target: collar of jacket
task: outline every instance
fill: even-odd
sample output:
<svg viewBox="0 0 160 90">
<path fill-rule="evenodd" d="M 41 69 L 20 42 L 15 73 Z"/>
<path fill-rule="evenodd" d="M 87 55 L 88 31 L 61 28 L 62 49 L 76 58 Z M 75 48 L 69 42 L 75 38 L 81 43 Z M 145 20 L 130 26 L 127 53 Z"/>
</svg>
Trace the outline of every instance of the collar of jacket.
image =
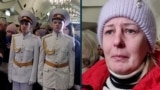
<svg viewBox="0 0 160 90">
<path fill-rule="evenodd" d="M 23 35 L 23 32 L 21 35 L 23 39 L 25 39 L 29 37 L 30 37 L 31 33 L 29 32 L 25 35 Z"/>
<path fill-rule="evenodd" d="M 57 33 L 53 31 L 52 34 L 54 36 L 57 38 L 58 38 L 62 37 L 62 32 L 61 31 L 58 33 Z"/>
</svg>

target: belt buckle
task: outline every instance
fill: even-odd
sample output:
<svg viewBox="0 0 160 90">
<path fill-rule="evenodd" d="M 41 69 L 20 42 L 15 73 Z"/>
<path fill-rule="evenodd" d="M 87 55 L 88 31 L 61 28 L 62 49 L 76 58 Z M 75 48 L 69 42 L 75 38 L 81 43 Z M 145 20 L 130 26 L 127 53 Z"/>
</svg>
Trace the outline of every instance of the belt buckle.
<svg viewBox="0 0 160 90">
<path fill-rule="evenodd" d="M 55 64 L 55 67 L 58 68 L 59 68 L 59 64 Z"/>
<path fill-rule="evenodd" d="M 21 68 L 22 67 L 20 63 L 18 63 L 18 66 Z"/>
</svg>

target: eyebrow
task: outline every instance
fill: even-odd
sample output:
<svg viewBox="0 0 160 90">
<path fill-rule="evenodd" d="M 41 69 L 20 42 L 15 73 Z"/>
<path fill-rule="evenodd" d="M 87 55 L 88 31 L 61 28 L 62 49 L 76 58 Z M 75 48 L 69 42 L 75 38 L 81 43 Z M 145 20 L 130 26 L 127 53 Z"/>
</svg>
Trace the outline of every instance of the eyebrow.
<svg viewBox="0 0 160 90">
<path fill-rule="evenodd" d="M 131 25 L 138 26 L 137 24 L 133 23 L 123 23 L 123 26 L 127 26 Z M 113 24 L 107 24 L 109 25 L 104 25 L 104 27 L 113 27 L 115 25 Z"/>
</svg>

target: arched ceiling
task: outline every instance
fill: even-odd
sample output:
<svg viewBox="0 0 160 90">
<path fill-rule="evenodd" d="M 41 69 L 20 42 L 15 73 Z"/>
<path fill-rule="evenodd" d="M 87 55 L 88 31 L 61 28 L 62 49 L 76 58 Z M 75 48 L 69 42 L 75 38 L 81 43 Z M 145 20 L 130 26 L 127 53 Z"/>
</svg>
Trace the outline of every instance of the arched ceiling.
<svg viewBox="0 0 160 90">
<path fill-rule="evenodd" d="M 19 13 L 20 12 L 24 9 L 25 9 L 29 10 L 34 13 L 37 18 L 41 21 L 41 20 L 43 21 L 47 19 L 47 14 L 52 8 L 56 8 L 55 7 L 50 1 L 52 0 L 0 0 L 0 17 L 6 17 L 8 22 L 13 22 L 13 21 L 17 23 L 18 23 L 17 21 L 17 17 Z M 71 4 L 70 7 L 74 8 L 74 10 L 79 14 L 71 17 L 73 18 L 71 19 L 79 19 L 80 17 L 80 0 L 71 0 Z M 7 16 L 4 14 L 5 10 L 10 10 L 11 12 L 11 16 Z"/>
</svg>

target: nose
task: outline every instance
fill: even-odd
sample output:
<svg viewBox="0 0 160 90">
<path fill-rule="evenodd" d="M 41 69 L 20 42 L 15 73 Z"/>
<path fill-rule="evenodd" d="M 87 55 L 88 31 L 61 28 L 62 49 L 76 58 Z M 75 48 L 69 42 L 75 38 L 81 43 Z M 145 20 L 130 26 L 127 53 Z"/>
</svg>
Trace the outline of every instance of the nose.
<svg viewBox="0 0 160 90">
<path fill-rule="evenodd" d="M 125 46 L 124 36 L 122 31 L 124 30 L 116 30 L 113 44 L 114 46 L 115 47 L 120 48 L 124 48 Z"/>
</svg>

